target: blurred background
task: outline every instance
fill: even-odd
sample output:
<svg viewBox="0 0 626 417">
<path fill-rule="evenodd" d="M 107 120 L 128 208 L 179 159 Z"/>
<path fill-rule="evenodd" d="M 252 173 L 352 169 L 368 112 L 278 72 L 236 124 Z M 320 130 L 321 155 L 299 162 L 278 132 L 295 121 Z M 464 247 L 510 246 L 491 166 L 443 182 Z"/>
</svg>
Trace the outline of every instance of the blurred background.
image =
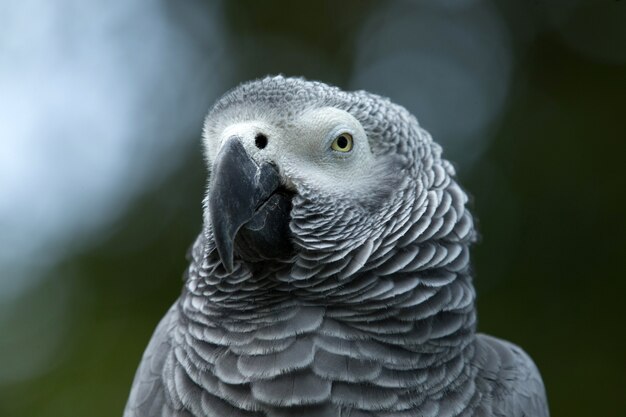
<svg viewBox="0 0 626 417">
<path fill-rule="evenodd" d="M 462 183 L 470 193 L 482 239 L 474 249 L 480 330 L 518 343 L 532 355 L 543 374 L 553 416 L 626 416 L 625 260 L 626 2 L 613 0 L 508 2 L 483 0 L 347 1 L 167 1 L 0 0 L 0 417 L 121 416 L 134 372 L 155 325 L 180 292 L 186 251 L 201 228 L 201 205 L 206 177 L 200 139 L 203 116 L 217 96 L 243 81 L 269 74 L 301 75 L 350 89 L 365 89 L 387 96 L 408 108 L 445 148 L 445 156 L 455 162 Z"/>
</svg>

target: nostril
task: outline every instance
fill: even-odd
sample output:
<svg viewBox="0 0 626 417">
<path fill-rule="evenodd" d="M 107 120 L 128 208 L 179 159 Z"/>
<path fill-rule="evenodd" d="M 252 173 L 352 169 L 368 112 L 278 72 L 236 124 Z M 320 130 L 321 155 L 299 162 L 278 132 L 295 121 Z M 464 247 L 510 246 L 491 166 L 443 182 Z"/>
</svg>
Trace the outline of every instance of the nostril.
<svg viewBox="0 0 626 417">
<path fill-rule="evenodd" d="M 268 137 L 261 133 L 260 133 L 255 136 L 255 143 L 256 147 L 260 149 L 264 149 L 267 145 L 268 141 Z"/>
</svg>

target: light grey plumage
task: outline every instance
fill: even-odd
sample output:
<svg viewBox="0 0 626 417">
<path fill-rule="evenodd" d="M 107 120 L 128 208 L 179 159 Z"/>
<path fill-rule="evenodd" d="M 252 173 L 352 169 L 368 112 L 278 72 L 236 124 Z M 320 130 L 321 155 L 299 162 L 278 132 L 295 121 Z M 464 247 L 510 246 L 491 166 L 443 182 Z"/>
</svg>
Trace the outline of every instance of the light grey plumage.
<svg viewBox="0 0 626 417">
<path fill-rule="evenodd" d="M 473 218 L 465 206 L 467 197 L 454 178 L 454 167 L 441 157 L 441 149 L 404 108 L 365 91 L 345 92 L 325 84 L 278 76 L 243 84 L 220 99 L 207 117 L 204 136 L 211 177 L 209 188 L 218 186 L 222 154 L 247 155 L 260 167 L 267 162 L 278 170 L 283 189 L 290 192 L 289 240 L 291 249 L 276 250 L 277 245 L 255 244 L 259 230 L 273 220 L 254 220 L 246 233 L 237 230 L 231 267 L 227 246 L 214 220 L 230 215 L 206 199 L 205 226 L 193 247 L 183 293 L 158 326 L 139 366 L 124 416 L 331 416 L 430 417 L 467 416 L 548 417 L 543 383 L 533 362 L 521 349 L 505 341 L 476 333 L 475 294 L 470 275 L 469 247 L 474 238 Z M 337 152 L 329 148 L 329 140 L 346 130 L 354 140 L 352 152 Z M 266 143 L 253 143 L 260 132 L 266 136 Z M 271 217 L 278 209 L 256 208 Z"/>
</svg>

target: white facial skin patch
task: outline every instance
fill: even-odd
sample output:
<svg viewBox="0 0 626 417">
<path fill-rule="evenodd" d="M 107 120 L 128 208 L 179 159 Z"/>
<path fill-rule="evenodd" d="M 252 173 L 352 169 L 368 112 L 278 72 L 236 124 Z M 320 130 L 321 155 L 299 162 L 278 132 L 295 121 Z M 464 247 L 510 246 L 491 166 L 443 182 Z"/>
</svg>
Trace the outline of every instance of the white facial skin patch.
<svg viewBox="0 0 626 417">
<path fill-rule="evenodd" d="M 349 190 L 352 194 L 371 180 L 372 172 L 376 171 L 376 161 L 369 147 L 367 136 L 359 121 L 346 111 L 331 107 L 324 107 L 304 112 L 287 126 L 278 127 L 264 120 L 257 120 L 234 123 L 226 127 L 215 141 L 207 138 L 207 153 L 212 164 L 222 144 L 231 137 L 238 137 L 248 153 L 257 163 L 268 162 L 273 163 L 279 168 L 285 185 L 297 191 L 298 187 L 303 185 L 320 189 L 331 195 L 339 195 Z M 332 149 L 333 141 L 342 134 L 348 134 L 352 141 L 351 148 L 347 153 Z M 256 139 L 260 135 L 266 136 L 265 146 L 259 148 Z"/>
</svg>

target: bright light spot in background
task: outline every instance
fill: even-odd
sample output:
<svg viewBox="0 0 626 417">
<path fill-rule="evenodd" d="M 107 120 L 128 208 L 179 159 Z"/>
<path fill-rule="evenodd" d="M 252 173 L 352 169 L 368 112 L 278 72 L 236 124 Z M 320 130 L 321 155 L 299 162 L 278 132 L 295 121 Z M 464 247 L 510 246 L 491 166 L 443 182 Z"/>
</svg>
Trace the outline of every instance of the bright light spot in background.
<svg viewBox="0 0 626 417">
<path fill-rule="evenodd" d="M 186 19 L 177 23 L 165 1 L 122 0 L 103 2 L 76 0 L 23 0 L 0 3 L 0 335 L 0 385 L 35 377 L 58 364 L 65 351 L 61 348 L 67 323 L 67 300 L 71 289 L 53 284 L 43 297 L 39 291 L 28 291 L 53 264 L 73 250 L 87 245 L 121 214 L 136 194 L 165 176 L 179 163 L 184 150 L 199 138 L 204 114 L 221 88 L 219 71 L 228 71 L 220 50 L 221 36 L 217 14 L 205 9 L 198 11 L 196 2 L 182 2 L 176 5 L 176 17 Z"/>
<path fill-rule="evenodd" d="M 64 254 L 58 251 L 79 247 L 101 227 L 113 221 L 136 193 L 145 187 L 149 179 L 162 178 L 175 166 L 188 143 L 180 143 L 181 139 L 199 140 L 202 117 L 217 92 L 219 81 L 214 68 L 224 68 L 224 63 L 213 65 L 218 59 L 220 35 L 216 17 L 203 11 L 194 15 L 194 25 L 214 46 L 200 45 L 172 21 L 165 2 L 121 0 L 107 2 L 25 0 L 0 4 L 0 231 L 0 298 L 18 295 L 37 274 L 32 268 L 45 266 Z"/>
<path fill-rule="evenodd" d="M 364 89 L 390 97 L 410 110 L 438 142 L 442 143 L 447 157 L 459 162 L 462 167 L 470 167 L 486 147 L 489 130 L 502 112 L 507 95 L 511 69 L 511 48 L 504 23 L 491 4 L 485 1 L 452 1 L 440 2 L 432 0 L 415 3 L 407 2 L 386 3 L 387 8 L 376 14 L 364 28 L 358 44 L 359 52 L 352 84 L 353 88 Z"/>
</svg>

